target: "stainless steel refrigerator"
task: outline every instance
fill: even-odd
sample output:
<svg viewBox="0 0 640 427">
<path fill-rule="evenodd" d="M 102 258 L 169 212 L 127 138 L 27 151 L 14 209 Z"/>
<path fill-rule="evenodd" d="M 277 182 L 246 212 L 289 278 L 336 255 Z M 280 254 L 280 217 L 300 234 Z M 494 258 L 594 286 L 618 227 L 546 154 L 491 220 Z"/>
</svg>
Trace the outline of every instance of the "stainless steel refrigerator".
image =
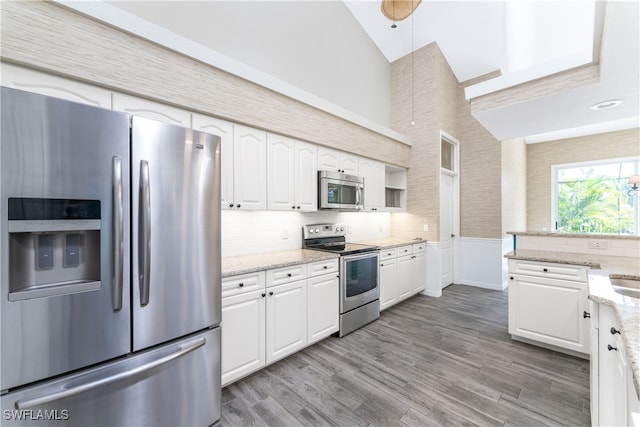
<svg viewBox="0 0 640 427">
<path fill-rule="evenodd" d="M 2 425 L 143 426 L 208 426 L 220 419 L 220 141 L 216 136 L 120 113 L 2 87 L 1 111 L 0 252 L 1 385 Z"/>
</svg>

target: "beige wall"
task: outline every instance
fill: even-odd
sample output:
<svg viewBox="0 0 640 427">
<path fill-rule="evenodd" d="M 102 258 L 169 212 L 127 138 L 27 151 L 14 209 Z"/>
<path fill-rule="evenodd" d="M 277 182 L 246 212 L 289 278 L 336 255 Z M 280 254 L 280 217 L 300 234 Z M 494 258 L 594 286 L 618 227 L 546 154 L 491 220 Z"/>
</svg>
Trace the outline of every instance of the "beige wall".
<svg viewBox="0 0 640 427">
<path fill-rule="evenodd" d="M 551 230 L 551 165 L 640 156 L 640 128 L 620 131 L 527 145 L 527 230 L 535 231 Z"/>
<path fill-rule="evenodd" d="M 527 223 L 527 169 L 526 144 L 522 138 L 511 140 L 501 142 L 502 174 L 501 180 L 502 200 L 502 225 L 503 233 L 511 231 L 526 231 Z"/>
<path fill-rule="evenodd" d="M 1 37 L 2 43 L 2 60 L 28 66 L 122 92 L 131 94 L 290 136 L 319 144 L 369 156 L 387 163 L 407 167 L 410 147 L 370 130 L 190 58 L 82 16 L 64 8 L 48 2 L 2 2 L 0 4 L 2 19 Z"/>
<path fill-rule="evenodd" d="M 391 123 L 393 129 L 410 137 L 413 143 L 408 176 L 408 206 L 406 214 L 393 214 L 392 219 L 392 234 L 405 234 L 409 237 L 419 236 L 432 241 L 439 241 L 440 129 L 460 141 L 460 233 L 462 237 L 500 238 L 502 234 L 501 203 L 501 145 L 470 115 L 470 107 L 464 96 L 463 88 L 458 82 L 437 45 L 433 43 L 419 50 L 392 63 L 391 74 Z M 424 223 L 429 225 L 429 232 L 423 232 Z M 415 125 L 411 125 L 413 104 Z M 412 62 L 414 79 L 412 97 Z"/>
</svg>

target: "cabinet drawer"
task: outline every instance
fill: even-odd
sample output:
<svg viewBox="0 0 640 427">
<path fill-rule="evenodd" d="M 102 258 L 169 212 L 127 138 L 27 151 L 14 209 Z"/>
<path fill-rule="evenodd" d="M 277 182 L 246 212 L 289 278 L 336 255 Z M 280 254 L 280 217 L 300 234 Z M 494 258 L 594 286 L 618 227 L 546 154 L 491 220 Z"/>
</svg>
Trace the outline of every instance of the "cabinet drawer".
<svg viewBox="0 0 640 427">
<path fill-rule="evenodd" d="M 387 259 L 396 258 L 398 253 L 396 248 L 387 248 L 383 249 L 380 249 L 379 260 L 382 261 Z"/>
<path fill-rule="evenodd" d="M 222 278 L 221 284 L 222 282 L 222 298 L 231 296 L 263 289 L 265 288 L 265 275 L 264 271 Z"/>
<path fill-rule="evenodd" d="M 318 276 L 330 273 L 337 273 L 339 267 L 338 258 L 332 259 L 315 262 L 307 265 L 308 276 L 311 277 Z"/>
<path fill-rule="evenodd" d="M 412 245 L 408 245 L 406 246 L 402 246 L 397 248 L 397 256 L 399 256 L 408 255 L 413 253 L 413 250 Z"/>
<path fill-rule="evenodd" d="M 426 244 L 424 243 L 417 243 L 419 244 L 414 244 L 412 250 L 413 248 L 413 253 L 415 254 L 419 252 L 424 252 L 426 249 Z"/>
<path fill-rule="evenodd" d="M 527 261 L 512 259 L 509 262 L 509 274 L 522 274 L 531 276 L 544 277 L 568 280 L 586 282 L 588 273 L 588 267 L 584 266 L 565 264 Z"/>
<path fill-rule="evenodd" d="M 275 286 L 291 282 L 305 279 L 307 277 L 307 273 L 306 264 L 300 264 L 266 271 L 267 287 Z"/>
</svg>

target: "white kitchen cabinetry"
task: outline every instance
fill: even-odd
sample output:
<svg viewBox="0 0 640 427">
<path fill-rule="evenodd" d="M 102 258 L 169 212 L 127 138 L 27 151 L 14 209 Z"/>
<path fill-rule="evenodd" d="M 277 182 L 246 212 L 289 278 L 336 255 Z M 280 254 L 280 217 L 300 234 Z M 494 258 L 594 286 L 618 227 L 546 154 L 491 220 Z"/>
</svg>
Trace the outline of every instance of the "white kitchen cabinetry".
<svg viewBox="0 0 640 427">
<path fill-rule="evenodd" d="M 266 347 L 266 357 L 268 365 L 305 347 L 307 343 L 306 314 L 307 290 L 306 281 L 302 280 L 267 288 Z"/>
<path fill-rule="evenodd" d="M 338 331 L 339 308 L 338 258 L 241 275 L 222 278 L 222 385 L 225 386 L 261 368 L 293 353 Z"/>
<path fill-rule="evenodd" d="M 222 312 L 221 357 L 222 385 L 224 386 L 266 365 L 265 342 L 266 338 L 265 319 L 265 272 L 222 278 Z"/>
<path fill-rule="evenodd" d="M 426 261 L 425 250 L 426 246 L 423 242 L 418 244 L 408 245 L 395 248 L 385 249 L 381 249 L 380 254 L 379 274 L 380 286 L 380 299 L 381 311 L 424 290 L 426 283 Z"/>
<path fill-rule="evenodd" d="M 588 294 L 587 275 L 588 267 L 574 265 L 536 262 L 516 259 L 509 259 L 509 273 L 510 277 L 508 309 L 509 315 L 509 333 L 515 338 L 517 337 L 549 345 L 559 349 L 565 349 L 577 355 L 589 354 L 589 326 L 585 318 Z"/>
<path fill-rule="evenodd" d="M 313 145 L 275 134 L 267 134 L 267 171 L 268 175 L 267 188 L 268 210 L 280 210 L 313 211 L 317 210 L 317 147 Z"/>
<path fill-rule="evenodd" d="M 233 178 L 234 150 L 234 139 L 233 134 L 234 128 L 234 124 L 230 122 L 201 114 L 193 113 L 192 118 L 192 123 L 193 129 L 213 134 L 219 136 L 221 140 L 221 151 L 220 155 L 221 171 L 221 186 L 220 190 L 221 196 L 221 205 L 222 209 L 231 209 L 235 207 L 234 198 L 234 182 Z"/>
<path fill-rule="evenodd" d="M 591 353 L 591 406 L 592 426 L 613 426 L 634 425 L 633 414 L 637 417 L 640 412 L 640 404 L 633 380 L 633 374 L 629 363 L 626 358 L 626 349 L 620 335 L 620 325 L 611 306 L 592 302 L 590 308 L 592 337 L 595 336 L 597 344 L 592 346 Z"/>
<path fill-rule="evenodd" d="M 318 170 L 326 170 L 335 171 L 351 175 L 359 176 L 358 169 L 358 156 L 341 151 L 328 148 L 319 145 L 318 150 Z"/>
<path fill-rule="evenodd" d="M 265 210 L 267 203 L 266 190 L 267 173 L 266 169 L 267 165 L 266 132 L 245 126 L 234 125 L 234 207 L 238 209 L 255 210 Z"/>
<path fill-rule="evenodd" d="M 79 103 L 86 104 L 107 109 L 111 109 L 111 92 L 105 89 L 93 86 L 69 79 L 21 67 L 7 63 L 2 63 L 0 73 L 2 86 L 53 97 Z"/>
<path fill-rule="evenodd" d="M 385 204 L 385 165 L 382 163 L 374 160 L 363 158 L 359 158 L 359 173 L 364 179 L 364 207 L 366 211 L 373 211 L 384 210 Z"/>
<path fill-rule="evenodd" d="M 187 128 L 191 128 L 191 112 L 164 104 L 137 97 L 114 92 L 112 95 L 112 102 L 113 110 L 124 112 L 134 116 L 144 117 L 162 122 Z"/>
</svg>

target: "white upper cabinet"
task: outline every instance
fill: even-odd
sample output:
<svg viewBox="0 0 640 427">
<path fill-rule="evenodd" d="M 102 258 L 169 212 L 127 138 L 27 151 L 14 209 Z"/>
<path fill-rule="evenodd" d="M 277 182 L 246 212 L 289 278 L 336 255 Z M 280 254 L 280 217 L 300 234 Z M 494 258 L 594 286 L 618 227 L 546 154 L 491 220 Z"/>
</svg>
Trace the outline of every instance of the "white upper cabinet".
<svg viewBox="0 0 640 427">
<path fill-rule="evenodd" d="M 266 209 L 267 203 L 267 155 L 266 132 L 245 126 L 234 125 L 234 206 L 239 209 L 257 210 Z"/>
<path fill-rule="evenodd" d="M 364 177 L 364 205 L 366 211 L 373 211 L 382 210 L 385 206 L 385 166 L 383 163 L 373 160 L 365 158 L 359 158 L 359 172 L 360 176 Z"/>
<path fill-rule="evenodd" d="M 267 169 L 268 176 L 267 195 L 269 210 L 310 211 L 317 210 L 317 173 L 316 164 L 317 150 L 316 146 L 275 134 L 267 134 L 267 158 L 268 162 Z"/>
<path fill-rule="evenodd" d="M 40 72 L 6 63 L 2 63 L 0 73 L 2 86 L 53 97 L 79 103 L 86 104 L 107 109 L 111 109 L 111 93 L 109 90 L 93 86 L 73 80 Z"/>
<path fill-rule="evenodd" d="M 233 175 L 233 170 L 234 156 L 233 147 L 234 143 L 233 134 L 234 127 L 233 123 L 212 117 L 194 113 L 192 116 L 193 129 L 213 134 L 219 136 L 221 140 L 221 205 L 222 209 L 232 209 L 231 205 L 235 206 L 233 190 L 234 186 Z"/>
<path fill-rule="evenodd" d="M 318 149 L 318 170 L 326 170 L 335 171 L 351 175 L 358 175 L 358 156 L 341 151 L 319 146 Z"/>
<path fill-rule="evenodd" d="M 191 112 L 167 105 L 145 99 L 114 92 L 112 101 L 113 105 L 113 110 L 124 112 L 134 116 L 143 117 L 187 128 L 191 128 Z"/>
</svg>

